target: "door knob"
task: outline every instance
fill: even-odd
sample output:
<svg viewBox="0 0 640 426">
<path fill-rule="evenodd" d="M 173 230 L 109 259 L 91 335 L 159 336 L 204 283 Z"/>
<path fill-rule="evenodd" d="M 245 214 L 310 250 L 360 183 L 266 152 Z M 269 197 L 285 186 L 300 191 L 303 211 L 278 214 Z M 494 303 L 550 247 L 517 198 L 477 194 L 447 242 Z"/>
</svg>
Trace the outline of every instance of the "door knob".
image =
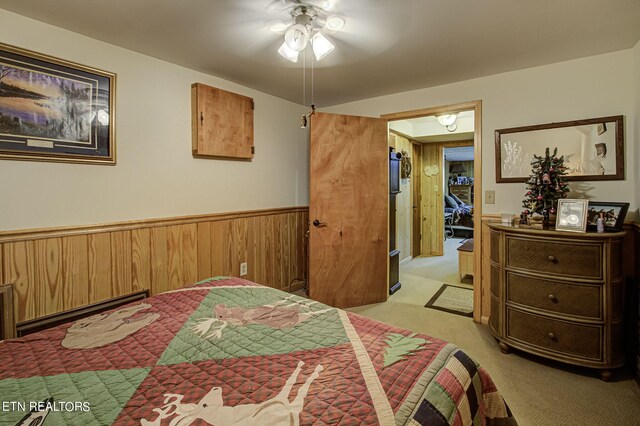
<svg viewBox="0 0 640 426">
<path fill-rule="evenodd" d="M 311 223 L 316 227 L 322 227 L 326 226 L 326 223 L 322 222 L 321 222 L 317 219 L 316 219 Z"/>
</svg>

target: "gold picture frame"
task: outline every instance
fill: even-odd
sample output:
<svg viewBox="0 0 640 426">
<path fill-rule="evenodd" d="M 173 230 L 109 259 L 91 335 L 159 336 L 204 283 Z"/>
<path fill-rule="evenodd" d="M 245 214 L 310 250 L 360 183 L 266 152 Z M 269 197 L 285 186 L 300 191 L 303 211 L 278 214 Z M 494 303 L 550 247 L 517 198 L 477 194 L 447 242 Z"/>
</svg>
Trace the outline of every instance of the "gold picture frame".
<svg viewBox="0 0 640 426">
<path fill-rule="evenodd" d="M 6 44 L 0 43 L 0 159 L 115 165 L 116 161 L 115 140 L 115 110 L 116 74 Z"/>
</svg>

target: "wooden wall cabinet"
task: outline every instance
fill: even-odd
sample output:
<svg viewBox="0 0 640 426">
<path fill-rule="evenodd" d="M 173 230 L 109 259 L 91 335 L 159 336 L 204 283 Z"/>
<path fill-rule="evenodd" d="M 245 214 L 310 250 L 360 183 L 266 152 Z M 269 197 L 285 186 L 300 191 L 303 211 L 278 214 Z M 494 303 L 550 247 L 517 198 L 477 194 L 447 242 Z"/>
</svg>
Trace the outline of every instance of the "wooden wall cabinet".
<svg viewBox="0 0 640 426">
<path fill-rule="evenodd" d="M 491 313 L 489 325 L 504 354 L 512 347 L 548 358 L 576 365 L 600 369 L 601 378 L 607 382 L 611 376 L 611 369 L 624 365 L 624 314 L 623 239 L 626 232 L 608 233 L 572 233 L 547 230 L 536 230 L 490 224 L 491 253 L 490 262 Z"/>
<path fill-rule="evenodd" d="M 254 155 L 254 102 L 252 98 L 219 89 L 199 83 L 194 83 L 191 88 L 192 104 L 192 151 L 194 156 L 203 156 L 248 159 L 252 159 Z"/>
</svg>

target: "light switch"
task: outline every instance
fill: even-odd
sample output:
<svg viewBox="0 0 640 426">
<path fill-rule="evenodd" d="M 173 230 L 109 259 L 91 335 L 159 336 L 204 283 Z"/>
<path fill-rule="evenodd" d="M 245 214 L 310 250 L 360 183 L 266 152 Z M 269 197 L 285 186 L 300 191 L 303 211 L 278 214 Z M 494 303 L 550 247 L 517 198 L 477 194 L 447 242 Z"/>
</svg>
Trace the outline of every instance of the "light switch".
<svg viewBox="0 0 640 426">
<path fill-rule="evenodd" d="M 493 190 L 486 190 L 485 193 L 485 204 L 495 204 L 495 191 Z"/>
</svg>

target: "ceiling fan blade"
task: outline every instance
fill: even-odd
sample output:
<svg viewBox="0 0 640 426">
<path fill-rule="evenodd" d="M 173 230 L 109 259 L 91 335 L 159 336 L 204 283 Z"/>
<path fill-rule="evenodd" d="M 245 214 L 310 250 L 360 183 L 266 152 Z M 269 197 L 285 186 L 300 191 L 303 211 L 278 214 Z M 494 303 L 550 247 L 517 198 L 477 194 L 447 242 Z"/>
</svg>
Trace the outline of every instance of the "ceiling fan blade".
<svg viewBox="0 0 640 426">
<path fill-rule="evenodd" d="M 328 0 L 303 0 L 304 3 L 308 4 L 323 10 L 329 9 L 332 3 Z"/>
<path fill-rule="evenodd" d="M 287 1 L 285 0 L 273 0 L 272 2 L 268 4 L 267 9 L 269 11 L 283 11 L 287 9 Z"/>
</svg>

